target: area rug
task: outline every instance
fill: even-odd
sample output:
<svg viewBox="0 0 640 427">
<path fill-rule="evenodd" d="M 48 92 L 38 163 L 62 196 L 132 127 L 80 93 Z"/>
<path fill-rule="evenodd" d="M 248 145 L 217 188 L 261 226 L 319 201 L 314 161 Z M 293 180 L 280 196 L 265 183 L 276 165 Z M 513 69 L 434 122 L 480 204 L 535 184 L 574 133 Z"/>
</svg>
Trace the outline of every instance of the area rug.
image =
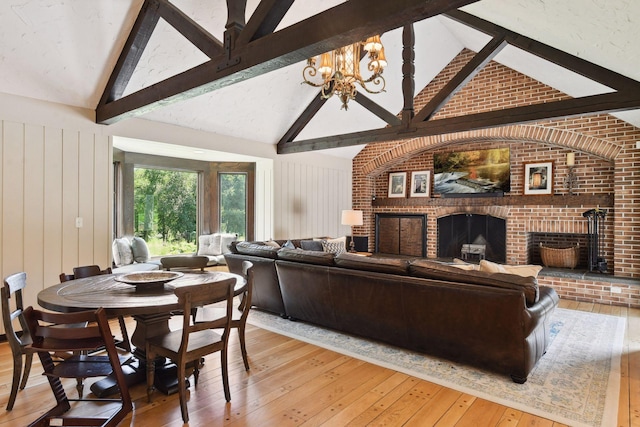
<svg viewBox="0 0 640 427">
<path fill-rule="evenodd" d="M 257 310 L 251 310 L 248 320 L 252 325 L 417 377 L 462 392 L 554 421 L 577 427 L 596 427 L 616 425 L 620 380 L 620 358 L 623 345 L 625 323 L 624 318 L 565 309 L 556 309 L 552 318 L 551 343 L 547 352 L 538 363 L 525 384 L 516 384 L 507 376 L 500 375 L 459 364 L 325 329 L 302 322 L 294 322 Z"/>
</svg>

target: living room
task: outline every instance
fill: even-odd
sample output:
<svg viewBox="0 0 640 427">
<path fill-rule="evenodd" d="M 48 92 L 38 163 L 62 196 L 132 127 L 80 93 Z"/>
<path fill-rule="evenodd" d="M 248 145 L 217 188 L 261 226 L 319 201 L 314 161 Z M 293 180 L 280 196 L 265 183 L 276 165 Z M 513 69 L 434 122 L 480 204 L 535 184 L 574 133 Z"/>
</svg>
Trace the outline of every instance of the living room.
<svg viewBox="0 0 640 427">
<path fill-rule="evenodd" d="M 27 303 L 37 305 L 37 292 L 58 282 L 58 274 L 80 264 L 110 265 L 115 215 L 113 209 L 113 149 L 122 146 L 128 150 L 210 161 L 248 161 L 256 163 L 255 240 L 297 237 L 357 235 L 368 237 L 368 251 L 376 251 L 375 214 L 399 213 L 426 214 L 426 253 L 428 258 L 438 258 L 437 219 L 461 213 L 487 215 L 506 220 L 506 264 L 530 263 L 530 233 L 586 235 L 588 223 L 582 213 L 595 208 L 608 210 L 603 223 L 602 245 L 608 271 L 584 277 L 542 274 L 538 283 L 551 286 L 574 307 L 595 303 L 628 313 L 640 307 L 638 234 L 640 229 L 637 189 L 640 130 L 622 119 L 623 115 L 599 114 L 419 137 L 332 150 L 278 155 L 274 144 L 319 91 L 305 86 L 304 97 L 293 93 L 300 86 L 302 62 L 283 71 L 282 75 L 256 77 L 258 88 L 239 85 L 235 96 L 224 97 L 215 111 L 208 108 L 212 98 L 192 102 L 194 120 L 171 119 L 176 104 L 166 106 L 166 115 L 156 112 L 107 125 L 97 124 L 95 109 L 119 52 L 112 40 L 123 44 L 127 30 L 106 30 L 103 22 L 99 28 L 112 39 L 98 41 L 106 49 L 85 48 L 90 58 L 73 73 L 64 71 L 66 64 L 53 61 L 51 45 L 44 53 L 33 48 L 52 34 L 39 35 L 24 48 L 23 58 L 44 57 L 53 67 L 38 65 L 29 73 L 17 65 L 5 68 L 8 76 L 0 87 L 0 115 L 2 163 L 2 236 L 0 273 L 5 276 L 20 270 L 28 273 Z M 433 172 L 433 154 L 506 147 L 510 149 L 511 189 L 500 197 L 441 198 L 432 193 L 430 198 L 388 197 L 389 173 L 423 171 Z M 470 112 L 481 112 L 505 107 L 498 102 L 508 98 L 515 106 L 571 98 L 565 93 L 496 61 L 492 61 L 435 116 L 440 119 Z M 416 79 L 416 112 L 473 56 L 472 49 L 449 34 L 455 31 L 440 24 L 420 34 L 442 48 L 415 61 L 432 62 L 433 67 Z M 367 122 L 370 112 L 352 100 L 346 113 L 335 96 L 327 102 L 313 129 L 328 128 L 326 118 L 338 132 L 349 125 Z M 553 190 L 545 195 L 524 195 L 525 165 L 533 163 L 552 164 Z M 229 121 L 235 135 L 205 129 L 197 119 L 207 115 L 224 118 L 236 103 L 249 106 L 241 121 Z M 351 228 L 340 223 L 340 211 L 350 208 L 364 210 L 365 224 Z M 121 28 L 130 29 L 142 1 L 119 6 Z M 602 25 L 598 16 L 591 20 L 599 35 L 622 23 Z M 639 79 L 632 59 L 626 68 L 617 71 Z M 570 171 L 576 172 L 572 195 L 564 183 Z M 400 50 L 387 54 L 398 68 L 402 61 Z M 399 96 L 400 83 L 379 96 Z M 274 120 L 270 110 L 282 110 L 287 118 Z M 17 90 L 22 79 L 29 81 L 27 90 Z M 276 83 L 284 87 L 277 95 L 270 91 Z M 396 32 L 394 42 L 399 48 L 400 32 Z M 35 16 L 36 27 L 47 28 Z M 254 101 L 258 96 L 268 100 L 263 104 Z M 93 60 L 105 69 L 94 70 Z M 100 50 L 100 61 L 90 55 Z M 279 95 L 290 100 L 284 107 Z M 268 122 L 277 123 L 276 129 L 267 126 Z M 574 166 L 567 164 L 572 153 Z M 333 109 L 339 117 L 323 110 Z"/>
</svg>

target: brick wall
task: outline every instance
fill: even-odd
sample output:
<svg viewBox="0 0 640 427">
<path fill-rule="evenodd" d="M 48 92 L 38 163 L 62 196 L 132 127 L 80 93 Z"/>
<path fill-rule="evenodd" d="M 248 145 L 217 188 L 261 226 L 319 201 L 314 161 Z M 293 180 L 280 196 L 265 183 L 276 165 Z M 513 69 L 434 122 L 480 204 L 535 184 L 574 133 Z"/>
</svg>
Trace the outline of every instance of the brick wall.
<svg viewBox="0 0 640 427">
<path fill-rule="evenodd" d="M 640 141 L 640 129 L 609 115 L 601 115 L 542 121 L 534 123 L 367 145 L 353 160 L 353 206 L 365 211 L 365 225 L 354 229 L 355 235 L 368 235 L 371 249 L 374 241 L 374 212 L 428 213 L 427 257 L 435 257 L 437 244 L 437 217 L 458 212 L 489 213 L 507 219 L 507 262 L 523 264 L 528 261 L 528 233 L 570 233 L 583 234 L 587 232 L 587 221 L 581 216 L 584 211 L 595 208 L 593 195 L 612 195 L 607 206 L 599 206 L 608 209 L 603 232 L 604 254 L 611 272 L 620 277 L 640 278 L 640 205 L 636 202 L 640 195 L 640 150 L 635 149 L 635 141 Z M 463 200 L 455 206 L 443 203 L 437 194 L 419 201 L 386 199 L 389 172 L 406 171 L 410 180 L 410 171 L 433 170 L 433 152 L 462 151 L 500 147 L 510 147 L 511 189 L 499 203 L 491 198 L 466 204 Z M 565 99 L 567 95 L 492 61 L 436 114 L 434 119 Z M 553 195 L 565 195 L 569 192 L 563 185 L 568 169 L 565 156 L 568 152 L 575 152 L 575 169 L 578 185 L 574 190 L 577 195 L 570 198 L 562 197 L 523 196 L 524 164 L 532 162 L 553 162 Z M 474 55 L 465 49 L 416 98 L 416 112 Z M 625 303 L 618 297 L 609 299 L 609 303 Z"/>
</svg>

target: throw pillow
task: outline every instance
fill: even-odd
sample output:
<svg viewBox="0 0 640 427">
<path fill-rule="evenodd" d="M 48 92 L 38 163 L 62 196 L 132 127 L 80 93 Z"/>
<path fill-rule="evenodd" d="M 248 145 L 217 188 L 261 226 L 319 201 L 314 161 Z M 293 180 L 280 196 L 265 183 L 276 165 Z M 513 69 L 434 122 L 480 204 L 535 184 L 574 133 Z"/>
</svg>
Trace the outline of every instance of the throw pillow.
<svg viewBox="0 0 640 427">
<path fill-rule="evenodd" d="M 471 271 L 475 271 L 478 270 L 477 266 L 473 264 L 462 264 L 454 263 L 450 266 L 463 270 Z"/>
<path fill-rule="evenodd" d="M 503 267 L 507 273 L 521 276 L 526 277 L 537 277 L 538 273 L 542 270 L 542 266 L 536 265 L 504 265 Z"/>
<path fill-rule="evenodd" d="M 283 245 L 282 246 L 283 248 L 292 249 L 297 249 L 291 240 L 287 240 L 287 242 Z"/>
<path fill-rule="evenodd" d="M 149 252 L 148 247 L 145 240 L 139 237 L 135 236 L 132 238 L 131 247 L 134 261 L 138 263 L 143 263 L 149 261 Z"/>
<path fill-rule="evenodd" d="M 344 243 L 345 242 L 326 241 L 322 241 L 321 243 L 324 252 L 335 253 L 333 254 L 338 254 L 346 252 L 346 247 Z"/>
<path fill-rule="evenodd" d="M 271 246 L 276 248 L 280 248 L 281 246 L 276 242 L 272 240 L 270 240 L 265 242 L 266 245 Z"/>
<path fill-rule="evenodd" d="M 495 263 L 485 260 L 480 260 L 479 267 L 479 271 L 490 273 L 504 273 L 506 272 L 503 266 L 499 264 Z"/>
<path fill-rule="evenodd" d="M 323 251 L 322 241 L 310 240 L 303 240 L 300 242 L 302 250 L 319 251 Z"/>
<path fill-rule="evenodd" d="M 204 256 L 215 255 L 221 255 L 220 248 L 221 236 L 218 232 L 213 234 L 205 235 L 199 235 L 198 255 Z"/>
<path fill-rule="evenodd" d="M 128 265 L 133 263 L 133 254 L 130 242 L 125 238 L 121 238 L 119 239 L 115 239 L 112 244 L 112 250 L 114 262 L 117 266 Z"/>
<path fill-rule="evenodd" d="M 336 252 L 339 253 L 346 252 L 346 243 L 347 239 L 346 236 L 342 236 L 342 237 L 331 239 L 332 238 L 325 239 L 323 240 L 329 243 L 337 243 L 341 245 L 342 245 L 343 249 L 342 248 L 341 252 Z"/>
<path fill-rule="evenodd" d="M 465 270 L 471 271 L 472 270 L 476 271 L 480 269 L 478 264 L 469 263 L 463 260 L 454 257 L 453 261 L 452 266 Z"/>
<path fill-rule="evenodd" d="M 220 250 L 221 254 L 224 254 L 232 252 L 231 245 L 233 242 L 237 241 L 237 234 L 235 233 L 222 233 L 220 239 Z"/>
</svg>

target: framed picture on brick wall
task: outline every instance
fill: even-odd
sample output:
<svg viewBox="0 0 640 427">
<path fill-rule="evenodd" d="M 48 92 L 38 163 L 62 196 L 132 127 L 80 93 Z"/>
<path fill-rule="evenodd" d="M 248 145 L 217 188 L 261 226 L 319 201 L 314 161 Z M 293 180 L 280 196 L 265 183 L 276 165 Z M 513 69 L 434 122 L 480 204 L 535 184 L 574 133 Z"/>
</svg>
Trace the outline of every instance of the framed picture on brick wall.
<svg viewBox="0 0 640 427">
<path fill-rule="evenodd" d="M 430 197 L 430 189 L 431 185 L 430 178 L 430 171 L 413 171 L 411 174 L 411 178 L 410 197 Z"/>
<path fill-rule="evenodd" d="M 524 165 L 524 195 L 548 195 L 552 194 L 553 186 L 553 162 L 544 162 L 542 163 L 528 163 Z"/>
<path fill-rule="evenodd" d="M 388 198 L 400 198 L 406 196 L 406 188 L 407 172 L 395 172 L 389 174 Z"/>
</svg>

